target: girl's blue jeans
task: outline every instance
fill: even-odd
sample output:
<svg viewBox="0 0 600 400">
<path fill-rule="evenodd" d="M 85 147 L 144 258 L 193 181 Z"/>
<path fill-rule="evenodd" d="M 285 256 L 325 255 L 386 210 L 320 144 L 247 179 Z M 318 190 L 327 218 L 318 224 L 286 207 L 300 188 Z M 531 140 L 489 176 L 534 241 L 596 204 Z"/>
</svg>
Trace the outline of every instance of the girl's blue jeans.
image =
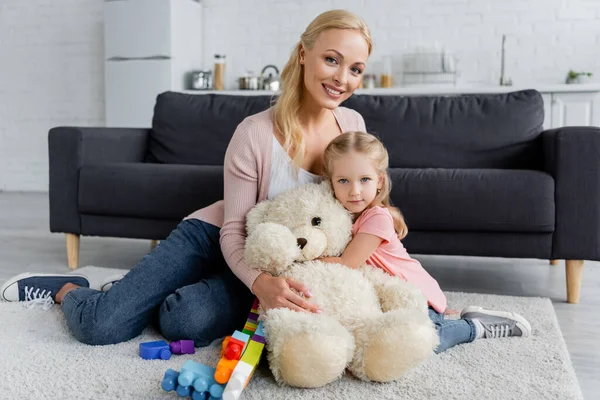
<svg viewBox="0 0 600 400">
<path fill-rule="evenodd" d="M 65 295 L 62 305 L 67 324 L 75 338 L 84 343 L 94 345 L 112 344 L 126 341 L 137 336 L 149 325 L 155 325 L 168 340 L 192 339 L 196 346 L 206 346 L 216 339 L 232 333 L 236 329 L 242 328 L 251 308 L 254 297 L 250 291 L 232 272 L 224 260 L 219 243 L 220 228 L 196 219 L 183 220 L 172 233 L 106 292 L 85 288 L 78 288 Z"/>
<path fill-rule="evenodd" d="M 449 320 L 445 319 L 445 313 L 439 313 L 429 306 L 429 316 L 436 327 L 440 342 L 438 347 L 436 348 L 435 353 L 438 354 L 450 348 L 459 344 L 471 342 L 476 338 L 476 330 L 471 320 L 467 319 Z"/>
</svg>

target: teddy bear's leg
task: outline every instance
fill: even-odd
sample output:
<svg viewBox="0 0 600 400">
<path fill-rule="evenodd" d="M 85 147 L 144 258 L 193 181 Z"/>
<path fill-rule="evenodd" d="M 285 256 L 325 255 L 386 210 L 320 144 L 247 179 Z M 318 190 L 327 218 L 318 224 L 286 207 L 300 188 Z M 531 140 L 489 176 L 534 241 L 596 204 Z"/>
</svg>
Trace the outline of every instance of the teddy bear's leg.
<svg viewBox="0 0 600 400">
<path fill-rule="evenodd" d="M 376 290 L 383 312 L 400 309 L 413 309 L 422 311 L 427 316 L 427 301 L 420 290 L 404 281 L 400 277 L 391 276 L 379 268 L 375 268 L 370 266 L 362 266 L 361 271 L 366 278 L 372 283 Z"/>
<path fill-rule="evenodd" d="M 356 351 L 348 369 L 359 379 L 385 382 L 396 380 L 428 358 L 439 343 L 437 333 L 433 324 L 427 316 L 418 310 L 396 310 L 390 312 L 364 319 L 356 323 L 353 331 L 355 336 Z"/>
<path fill-rule="evenodd" d="M 280 383 L 285 383 L 292 386 L 307 388 L 319 387 L 331 382 L 340 377 L 351 360 L 354 353 L 354 339 L 351 333 L 336 320 L 331 317 L 320 314 L 295 312 L 288 309 L 272 309 L 265 314 L 264 321 L 269 363 L 276 380 Z"/>
</svg>

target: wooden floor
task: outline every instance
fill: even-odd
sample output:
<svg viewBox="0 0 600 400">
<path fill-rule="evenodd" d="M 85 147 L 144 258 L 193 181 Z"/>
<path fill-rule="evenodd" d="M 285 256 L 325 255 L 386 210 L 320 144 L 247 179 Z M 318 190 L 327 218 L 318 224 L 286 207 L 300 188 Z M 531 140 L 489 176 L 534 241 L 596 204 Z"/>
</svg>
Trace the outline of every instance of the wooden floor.
<svg viewBox="0 0 600 400">
<path fill-rule="evenodd" d="M 595 399 L 600 389 L 600 322 L 600 262 L 585 262 L 580 303 L 576 305 L 566 304 L 565 277 L 564 261 L 558 266 L 550 266 L 546 260 L 482 258 L 436 256 L 417 256 L 445 290 L 527 296 L 539 296 L 551 298 L 583 392 L 586 399 Z M 65 236 L 61 234 L 49 234 L 47 193 L 11 193 L 1 192 L 0 197 L 0 284 L 13 275 L 27 271 L 66 272 Z M 83 237 L 81 241 L 80 265 L 92 265 L 126 269 L 134 265 L 149 249 L 150 241 L 104 238 Z"/>
</svg>

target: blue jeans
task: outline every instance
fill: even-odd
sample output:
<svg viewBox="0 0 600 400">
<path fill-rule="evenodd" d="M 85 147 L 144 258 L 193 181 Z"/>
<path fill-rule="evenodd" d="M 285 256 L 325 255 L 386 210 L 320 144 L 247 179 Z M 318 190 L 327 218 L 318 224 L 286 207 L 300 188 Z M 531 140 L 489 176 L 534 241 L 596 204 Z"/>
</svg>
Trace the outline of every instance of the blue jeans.
<svg viewBox="0 0 600 400">
<path fill-rule="evenodd" d="M 435 351 L 436 355 L 454 346 L 459 344 L 472 342 L 476 336 L 476 331 L 472 321 L 468 319 L 450 320 L 445 320 L 445 313 L 440 314 L 429 306 L 429 316 L 436 327 L 440 342 Z"/>
<path fill-rule="evenodd" d="M 168 340 L 192 339 L 196 346 L 206 346 L 216 339 L 232 333 L 236 329 L 242 328 L 251 308 L 254 297 L 250 291 L 232 272 L 223 258 L 219 243 L 219 227 L 194 219 L 181 222 L 172 233 L 106 292 L 81 287 L 71 291 L 63 299 L 62 308 L 69 328 L 76 339 L 86 344 L 97 345 L 113 344 L 126 341 L 137 336 L 149 325 L 154 324 Z"/>
</svg>

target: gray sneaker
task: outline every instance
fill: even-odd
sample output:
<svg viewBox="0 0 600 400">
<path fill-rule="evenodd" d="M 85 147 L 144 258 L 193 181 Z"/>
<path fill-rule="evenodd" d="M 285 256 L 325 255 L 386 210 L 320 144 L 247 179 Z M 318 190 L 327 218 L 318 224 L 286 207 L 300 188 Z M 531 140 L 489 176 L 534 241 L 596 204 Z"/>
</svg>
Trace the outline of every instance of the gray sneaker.
<svg viewBox="0 0 600 400">
<path fill-rule="evenodd" d="M 114 284 L 122 279 L 126 274 L 127 273 L 119 273 L 121 274 L 116 274 L 109 277 L 105 279 L 102 283 L 100 287 L 100 290 L 104 292 L 108 291 Z"/>
<path fill-rule="evenodd" d="M 525 338 L 531 336 L 531 327 L 529 322 L 522 316 L 516 313 L 491 310 L 476 306 L 470 306 L 463 309 L 461 313 L 461 319 L 469 319 L 479 321 L 484 330 L 483 337 L 488 338 L 495 338 L 502 337 L 517 336 Z"/>
</svg>

